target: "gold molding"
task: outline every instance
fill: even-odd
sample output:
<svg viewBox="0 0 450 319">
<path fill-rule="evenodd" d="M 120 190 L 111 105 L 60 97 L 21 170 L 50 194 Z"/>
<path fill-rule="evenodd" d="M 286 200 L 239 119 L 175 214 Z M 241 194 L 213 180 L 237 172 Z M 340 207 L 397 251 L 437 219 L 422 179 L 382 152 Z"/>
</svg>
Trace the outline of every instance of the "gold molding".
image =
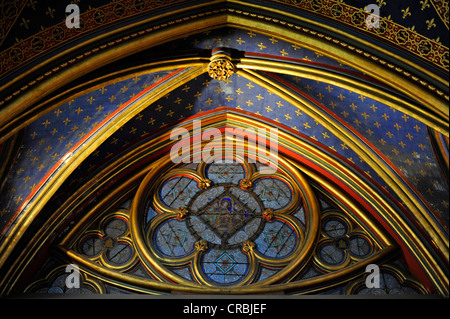
<svg viewBox="0 0 450 319">
<path fill-rule="evenodd" d="M 242 295 L 245 294 L 271 294 L 279 292 L 306 289 L 312 289 L 315 287 L 321 287 L 332 284 L 339 278 L 343 279 L 338 283 L 347 282 L 361 275 L 368 264 L 377 263 L 391 255 L 395 248 L 391 246 L 387 247 L 361 262 L 351 265 L 344 269 L 314 278 L 281 284 L 255 286 L 251 285 L 242 287 L 238 287 L 234 289 L 198 286 L 188 286 L 166 282 L 161 282 L 153 280 L 147 280 L 124 273 L 115 272 L 105 268 L 100 265 L 93 263 L 83 256 L 71 250 L 58 246 L 61 252 L 79 265 L 93 277 L 98 277 L 107 282 L 115 283 L 122 282 L 133 287 L 164 292 L 175 292 L 175 291 L 196 294 Z"/>
<path fill-rule="evenodd" d="M 367 218 L 366 213 L 345 196 L 341 189 L 330 184 L 316 173 L 309 170 L 305 167 L 300 166 L 299 169 L 305 174 L 325 186 L 343 200 L 345 200 L 347 205 L 352 208 L 352 211 L 359 212 L 357 215 L 372 229 L 377 230 L 378 226 Z M 295 149 L 298 153 L 306 158 L 314 161 L 315 157 L 311 157 L 308 153 L 313 150 L 321 155 L 323 159 L 329 161 L 331 166 L 335 169 L 343 172 L 347 171 L 349 175 L 343 177 L 341 181 L 345 182 L 349 177 L 356 180 L 362 184 L 366 184 L 359 177 L 352 175 L 349 169 L 335 162 L 327 155 L 321 151 L 316 149 L 304 141 L 298 139 L 295 143 Z M 364 197 L 371 206 L 386 217 L 394 212 L 393 208 L 389 208 L 389 204 L 381 196 L 368 193 L 364 194 L 370 187 L 360 187 L 359 194 Z M 440 271 L 433 269 L 437 266 L 429 252 L 422 258 L 416 248 L 421 246 L 417 244 L 410 245 L 411 251 L 415 254 L 422 266 L 426 269 L 430 277 L 437 281 L 434 283 L 439 287 L 440 283 L 435 274 Z M 148 141 L 146 146 L 144 145 L 132 151 L 132 154 L 128 154 L 119 160 L 122 161 L 127 161 L 130 156 L 134 156 L 133 154 L 142 154 L 137 158 L 133 159 L 133 163 L 146 157 L 148 154 L 144 154 L 147 148 L 154 145 L 158 145 L 156 149 L 160 149 L 169 143 L 167 136 L 159 136 L 156 141 Z M 95 192 L 96 188 L 91 185 L 85 185 L 85 189 L 76 196 L 75 196 L 68 201 L 82 203 L 81 199 L 86 198 L 85 192 Z M 234 122 L 234 125 L 241 126 L 245 126 L 248 119 L 233 114 L 229 114 L 230 120 L 225 122 Z M 386 218 L 391 227 L 395 226 L 399 231 L 399 235 L 404 233 L 403 227 L 409 227 L 400 224 L 401 220 L 397 220 L 390 218 Z M 280 144 L 290 147 L 292 138 L 288 133 L 280 132 Z M 405 233 L 403 239 L 407 245 L 410 240 L 418 241 L 419 239 L 415 237 L 412 231 L 409 233 Z M 133 178 L 143 177 L 155 165 L 151 164 Z M 107 168 L 96 176 L 98 177 L 105 176 L 105 171 L 112 170 L 117 167 L 117 163 L 113 163 Z M 143 286 L 149 285 L 153 287 L 158 287 L 164 290 L 172 287 L 162 285 L 159 283 L 147 283 Z M 109 200 L 117 200 L 113 194 L 101 201 L 105 204 Z M 31 246 L 37 244 L 42 245 L 42 239 L 37 239 L 30 242 Z M 293 283 L 293 285 L 288 287 L 305 287 L 306 283 Z M 219 115 L 211 115 L 211 117 L 216 119 L 219 126 L 222 122 Z M 183 286 L 176 286 L 182 291 L 196 291 Z M 51 220 L 47 221 L 47 225 L 51 225 L 55 222 L 59 222 L 65 218 L 60 218 L 55 221 Z M 68 253 L 69 257 L 75 257 L 74 261 L 81 260 L 76 254 Z M 256 291 L 262 292 L 265 291 L 270 292 L 273 287 L 269 288 L 262 288 Z M 69 204 L 67 205 L 62 205 L 60 214 L 64 213 L 65 207 L 73 207 Z M 29 251 L 34 254 L 39 251 L 30 246 Z M 248 290 L 244 289 L 240 293 L 251 293 L 256 290 Z M 225 289 L 221 291 L 216 290 L 213 292 L 222 293 L 231 293 Z M 386 238 L 383 241 L 390 247 L 390 239 Z M 62 244 L 68 244 L 68 236 L 63 240 Z M 282 291 L 285 288 L 279 287 L 272 291 Z M 100 208 L 102 203 L 98 203 L 96 209 Z M 105 273 L 106 269 L 100 269 L 101 273 Z M 114 277 L 120 275 L 107 273 Z M 445 273 L 443 278 L 441 278 L 442 282 L 445 282 Z M 424 246 L 422 253 L 427 251 Z M 54 229 L 51 227 L 44 227 L 47 229 Z M 137 279 L 130 278 L 132 282 Z M 258 125 L 264 125 L 262 122 Z M 90 217 L 86 216 L 85 220 Z M 162 142 L 162 146 L 158 144 Z M 72 235 L 75 232 L 71 231 Z M 92 266 L 87 265 L 88 268 Z M 380 235 L 383 234 L 376 232 Z M 21 267 L 22 270 L 26 269 Z M 116 189 L 112 191 L 118 191 Z M 44 236 L 50 236 L 48 234 Z M 18 259 L 16 262 L 20 262 Z M 205 293 L 197 291 L 199 293 Z M 94 210 L 92 214 L 96 211 Z"/>
<path fill-rule="evenodd" d="M 380 270 L 381 273 L 386 272 L 395 275 L 396 279 L 400 281 L 400 283 L 408 285 L 410 285 L 415 289 L 422 293 L 422 294 L 426 294 L 427 292 L 426 291 L 420 283 L 406 275 L 402 273 L 389 264 L 383 264 L 385 265 L 381 265 Z M 360 281 L 357 281 L 353 283 L 347 287 L 347 293 L 351 294 L 359 288 L 362 287 L 366 287 L 365 283 L 364 278 Z"/>
<path fill-rule="evenodd" d="M 428 212 L 423 203 L 419 201 L 409 188 L 403 182 L 401 177 L 396 174 L 390 173 L 386 171 L 385 166 L 390 164 L 381 162 L 374 158 L 372 152 L 365 143 L 354 137 L 347 135 L 342 129 L 342 125 L 336 123 L 334 119 L 324 112 L 321 111 L 309 101 L 303 97 L 286 94 L 281 87 L 269 79 L 249 70 L 242 71 L 240 69 L 237 73 L 258 84 L 266 88 L 300 109 L 307 114 L 318 121 L 322 125 L 347 145 L 369 165 L 396 193 L 419 222 L 426 229 L 436 245 L 447 259 L 449 255 L 448 249 L 449 243 L 448 237 Z"/>
<path fill-rule="evenodd" d="M 352 67 L 384 83 L 394 83 L 397 90 L 421 104 L 428 109 L 432 110 L 445 119 L 449 117 L 449 107 L 448 102 L 438 98 L 427 90 L 420 86 L 401 76 L 395 72 L 380 66 L 379 64 L 348 51 L 340 47 L 331 44 L 318 37 L 314 37 L 276 25 L 270 25 L 270 27 L 257 20 L 251 20 L 235 15 L 230 15 L 228 21 L 231 25 L 263 34 L 275 36 L 285 41 L 294 43 L 320 53 Z M 448 134 L 448 127 L 445 134 Z"/>
<path fill-rule="evenodd" d="M 411 67 L 421 73 L 423 73 L 444 85 L 448 87 L 449 83 L 448 80 L 443 79 L 432 72 L 428 69 L 420 66 L 414 63 L 410 60 L 392 52 L 392 51 L 378 47 L 371 42 L 360 38 L 341 29 L 321 23 L 311 19 L 291 13 L 287 10 L 282 10 L 271 8 L 267 9 L 279 15 L 283 16 L 303 22 L 306 24 L 330 31 L 352 41 L 356 42 L 363 46 L 380 52 Z M 228 2 L 243 5 L 257 9 L 260 7 L 260 4 L 257 5 L 255 4 L 244 2 L 240 0 L 227 0 Z"/>
<path fill-rule="evenodd" d="M 7 235 L 0 248 L 0 268 L 8 257 L 14 247 L 20 239 L 24 232 L 35 217 L 68 176 L 75 170 L 77 166 L 95 150 L 101 144 L 124 124 L 131 119 L 146 107 L 166 94 L 177 87 L 184 84 L 204 72 L 204 68 L 194 68 L 189 70 L 177 77 L 172 78 L 165 83 L 165 86 L 153 94 L 137 101 L 129 111 L 124 113 L 118 118 L 109 121 L 99 130 L 92 133 L 97 137 L 94 139 L 88 138 L 80 145 L 76 153 L 67 153 L 63 158 L 60 164 L 60 168 L 49 181 L 42 186 L 40 190 L 33 199 L 27 206 L 25 211 L 17 218 L 17 222 L 11 228 L 9 237 Z"/>
<path fill-rule="evenodd" d="M 185 8 L 178 9 L 153 16 L 141 21 L 107 32 L 103 32 L 97 36 L 80 44 L 71 47 L 63 52 L 52 57 L 32 68 L 25 71 L 11 81 L 1 86 L 0 87 L 0 91 L 6 90 L 7 88 L 28 75 L 38 70 L 55 61 L 61 57 L 68 56 L 73 53 L 76 52 L 86 46 L 101 42 L 102 40 L 125 33 L 131 29 L 150 25 L 156 21 L 170 17 L 177 14 L 181 14 L 186 11 L 198 9 L 214 4 L 220 4 L 229 0 L 213 0 L 208 3 L 198 4 Z"/>
<path fill-rule="evenodd" d="M 2 126 L 2 131 L 6 131 L 0 138 L 0 144 L 15 133 L 38 119 L 42 116 L 75 98 L 79 97 L 107 85 L 111 84 L 137 76 L 150 73 L 162 71 L 169 71 L 182 68 L 195 67 L 206 67 L 209 60 L 205 58 L 198 57 L 194 58 L 190 58 L 174 59 L 163 61 L 148 63 L 143 64 L 104 75 L 85 82 L 82 84 L 74 86 L 63 92 L 41 102 L 31 109 L 19 114 L 8 122 Z M 29 118 L 26 116 L 34 112 L 32 111 L 42 109 L 41 111 Z M 113 77 L 113 79 L 108 78 Z"/>
<path fill-rule="evenodd" d="M 251 18 L 251 14 L 243 15 L 238 15 L 236 10 L 219 10 L 215 16 L 205 15 L 193 21 L 189 20 L 181 25 L 172 26 L 167 28 L 160 28 L 139 38 L 127 41 L 118 41 L 115 46 L 107 48 L 96 54 L 87 54 L 82 63 L 77 63 L 61 70 L 53 76 L 36 84 L 34 88 L 22 93 L 14 100 L 0 110 L 0 124 L 3 125 L 26 109 L 31 105 L 38 102 L 43 96 L 70 82 L 75 77 L 79 77 L 118 59 L 162 43 L 185 36 L 212 29 L 227 26 L 235 27 L 247 30 L 253 30 L 268 35 L 272 35 L 287 41 L 298 44 L 326 55 L 360 70 L 385 83 L 395 83 L 401 93 L 411 97 L 419 103 L 424 105 L 427 109 L 432 110 L 441 117 L 448 117 L 449 112 L 448 103 L 438 98 L 424 87 L 398 74 L 394 69 L 390 69 L 337 45 L 333 45 L 321 38 L 293 30 L 279 24 L 268 24 Z M 418 68 L 424 73 L 428 70 Z M 332 30 L 339 33 L 343 32 L 338 30 Z M 215 2 L 221 4 L 224 0 Z M 448 135 L 448 128 L 444 134 Z M 284 13 L 288 18 L 290 14 Z M 124 27 L 124 32 L 129 27 Z M 242 3 L 238 1 L 231 1 L 237 3 Z M 160 16 L 149 19 L 156 19 Z"/>
<path fill-rule="evenodd" d="M 89 54 L 82 62 L 63 69 L 58 73 L 51 77 L 43 80 L 35 86 L 32 90 L 22 93 L 10 103 L 0 109 L 0 126 L 2 126 L 10 120 L 25 110 L 31 105 L 43 99 L 45 95 L 69 83 L 74 79 L 87 74 L 99 68 L 122 58 L 143 50 L 187 35 L 193 33 L 201 32 L 216 27 L 226 25 L 226 15 L 221 15 L 212 16 L 199 21 L 188 21 L 178 26 L 159 29 L 140 37 L 127 41 L 122 41 L 113 47 L 92 55 Z"/>
<path fill-rule="evenodd" d="M 349 76 L 342 74 L 337 74 L 328 70 L 314 69 L 313 67 L 296 65 L 286 62 L 263 61 L 256 58 L 247 58 L 241 58 L 237 66 L 240 69 L 250 71 L 256 74 L 253 70 L 283 74 L 300 77 L 327 83 L 363 95 L 400 111 L 418 120 L 426 125 L 435 129 L 441 133 L 448 136 L 449 132 L 448 121 L 448 114 L 440 114 L 434 115 L 429 113 L 423 106 L 411 103 L 393 94 L 387 90 L 380 89 L 373 85 L 359 81 Z"/>
<path fill-rule="evenodd" d="M 65 269 L 67 265 L 61 265 L 48 273 L 46 277 L 38 281 L 33 283 L 25 288 L 23 292 L 28 293 L 34 291 L 40 287 L 44 287 L 49 284 L 50 284 L 52 280 L 56 279 L 56 277 L 66 273 Z M 87 274 L 82 271 L 79 271 L 80 277 L 80 284 L 83 285 L 89 286 L 97 293 L 101 294 L 106 292 L 103 285 L 88 277 Z"/>
<path fill-rule="evenodd" d="M 444 295 L 448 295 L 449 280 L 447 276 L 433 256 L 433 253 L 429 251 L 416 235 L 409 225 L 391 209 L 385 199 L 378 194 L 364 194 L 364 190 L 358 194 L 372 204 L 386 222 L 393 228 L 404 244 L 408 247 L 409 251 L 419 263 L 426 273 L 428 277 L 439 292 Z M 337 188 L 328 181 L 321 177 L 315 172 L 302 165 L 302 171 L 309 177 L 317 181 L 328 189 L 332 189 L 336 197 L 343 199 L 346 205 L 352 208 L 353 212 L 370 227 L 375 227 L 372 229 L 377 229 L 376 224 L 367 217 L 360 208 L 346 198 L 341 189 Z M 390 239 L 384 236 L 383 241 L 389 245 Z M 377 232 L 378 236 L 383 236 L 381 232 Z M 441 252 L 443 253 L 448 252 L 448 249 Z"/>
</svg>

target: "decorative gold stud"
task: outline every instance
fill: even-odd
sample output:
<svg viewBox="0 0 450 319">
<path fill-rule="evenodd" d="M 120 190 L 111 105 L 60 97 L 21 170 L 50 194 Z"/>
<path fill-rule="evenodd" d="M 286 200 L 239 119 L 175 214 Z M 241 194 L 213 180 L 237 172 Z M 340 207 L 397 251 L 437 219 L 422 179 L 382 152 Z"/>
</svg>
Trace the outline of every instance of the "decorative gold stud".
<svg viewBox="0 0 450 319">
<path fill-rule="evenodd" d="M 270 208 L 266 209 L 263 213 L 262 217 L 269 221 L 271 221 L 273 219 L 274 215 L 274 210 Z"/>
<path fill-rule="evenodd" d="M 198 184 L 198 187 L 202 189 L 206 189 L 210 187 L 211 185 L 211 180 L 207 179 L 205 179 L 201 180 Z"/>
<path fill-rule="evenodd" d="M 227 80 L 233 75 L 235 71 L 235 67 L 231 60 L 230 54 L 227 49 L 219 48 L 213 50 L 209 65 L 208 66 L 208 73 L 211 78 L 223 81 Z"/>
<path fill-rule="evenodd" d="M 229 79 L 234 73 L 235 68 L 232 62 L 226 59 L 217 59 L 215 60 L 210 62 L 208 66 L 208 74 L 209 74 L 211 78 L 218 80 L 225 81 Z"/>
<path fill-rule="evenodd" d="M 183 219 L 188 215 L 189 211 L 184 207 L 179 207 L 177 210 L 177 219 L 181 220 Z"/>
<path fill-rule="evenodd" d="M 251 180 L 247 179 L 242 179 L 240 182 L 240 187 L 244 190 L 246 190 L 252 187 L 253 185 Z"/>
</svg>

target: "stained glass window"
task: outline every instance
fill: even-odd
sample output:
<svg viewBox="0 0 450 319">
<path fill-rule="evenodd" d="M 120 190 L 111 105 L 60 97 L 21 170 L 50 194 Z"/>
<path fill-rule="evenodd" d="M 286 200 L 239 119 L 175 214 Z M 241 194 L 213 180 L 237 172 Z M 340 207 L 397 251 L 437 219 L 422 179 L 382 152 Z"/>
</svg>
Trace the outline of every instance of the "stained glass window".
<svg viewBox="0 0 450 319">
<path fill-rule="evenodd" d="M 237 290 L 248 288 L 280 287 L 284 293 L 301 294 L 319 291 L 332 294 L 386 294 L 423 293 L 421 286 L 398 270 L 397 265 L 381 264 L 381 288 L 366 288 L 364 273 L 350 282 L 344 275 L 348 269 L 362 264 L 385 249 L 360 221 L 343 210 L 336 198 L 326 198 L 324 190 L 317 186 L 311 187 L 300 174 L 292 176 L 281 167 L 276 173 L 266 174 L 258 172 L 258 166 L 241 159 L 228 163 L 193 163 L 176 166 L 159 167 L 149 173 L 137 192 L 120 207 L 96 216 L 71 242 L 70 246 L 73 251 L 83 256 L 83 262 L 108 269 L 112 281 L 101 282 L 94 273 L 81 276 L 83 292 L 124 293 L 139 281 L 135 291 L 143 291 L 148 284 L 158 283 L 177 284 L 185 289 L 189 288 Z M 64 289 L 60 282 L 65 268 L 61 267 L 29 286 L 29 291 L 71 293 L 73 289 Z M 118 279 L 129 280 L 126 284 L 110 284 Z M 333 280 L 329 281 L 330 276 L 323 276 L 334 272 Z M 319 288 L 313 285 L 321 277 Z"/>
<path fill-rule="evenodd" d="M 149 201 L 146 217 L 146 229 L 149 247 L 153 247 L 160 260 L 169 267 L 171 263 L 176 263 L 176 258 L 183 258 L 195 252 L 197 243 L 203 243 L 206 247 L 199 260 L 199 267 L 191 267 L 191 272 L 195 268 L 198 273 L 194 276 L 201 277 L 201 281 L 219 285 L 231 285 L 241 282 L 250 276 L 250 271 L 255 269 L 255 258 L 249 256 L 245 246 L 250 244 L 260 258 L 273 260 L 273 270 L 258 268 L 264 274 L 261 278 L 277 273 L 276 266 L 277 261 L 283 261 L 278 266 L 285 265 L 285 258 L 291 255 L 300 245 L 301 239 L 297 230 L 305 228 L 300 219 L 293 217 L 303 208 L 300 201 L 292 208 L 293 188 L 281 174 L 266 176 L 262 175 L 250 182 L 252 171 L 257 169 L 246 162 L 234 161 L 230 163 L 212 163 L 198 169 L 189 164 L 172 172 L 171 177 L 163 181 L 155 191 L 160 200 L 156 203 Z M 287 215 L 292 214 L 292 219 L 288 222 L 282 218 L 273 218 L 264 214 L 274 212 Z M 207 182 L 204 188 L 191 172 L 202 172 L 200 178 Z M 181 209 L 185 210 L 186 216 L 172 215 L 167 214 Z M 153 222 L 154 218 L 165 214 L 167 218 L 161 218 L 159 222 Z M 289 224 L 296 223 L 296 228 Z M 169 263 L 165 257 L 170 257 Z"/>
</svg>

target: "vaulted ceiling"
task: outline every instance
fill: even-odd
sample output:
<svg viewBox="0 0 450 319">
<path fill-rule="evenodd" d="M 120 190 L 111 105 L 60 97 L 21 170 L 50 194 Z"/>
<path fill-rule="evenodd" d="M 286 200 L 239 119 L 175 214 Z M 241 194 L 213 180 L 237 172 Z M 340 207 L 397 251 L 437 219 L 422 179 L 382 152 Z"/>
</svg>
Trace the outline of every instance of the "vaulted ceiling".
<svg viewBox="0 0 450 319">
<path fill-rule="evenodd" d="M 91 1 L 89 5 L 76 0 L 81 12 L 81 29 L 68 29 L 65 24 L 65 8 L 68 2 L 42 3 L 31 1 L 3 1 L 0 10 L 4 17 L 0 23 L 0 139 L 2 152 L 0 210 L 2 267 L 12 263 L 8 258 L 27 236 L 26 228 L 47 216 L 43 209 L 55 208 L 108 164 L 139 146 L 145 140 L 166 132 L 178 123 L 204 112 L 236 111 L 252 115 L 283 131 L 299 136 L 332 156 L 374 185 L 407 213 L 402 217 L 413 223 L 438 260 L 443 273 L 448 272 L 448 36 L 448 1 L 376 1 L 380 9 L 380 27 L 368 29 L 364 21 L 370 15 L 363 9 L 372 1 L 208 1 Z M 206 69 L 216 48 L 227 54 L 235 67 L 235 73 L 226 81 L 212 78 Z"/>
</svg>

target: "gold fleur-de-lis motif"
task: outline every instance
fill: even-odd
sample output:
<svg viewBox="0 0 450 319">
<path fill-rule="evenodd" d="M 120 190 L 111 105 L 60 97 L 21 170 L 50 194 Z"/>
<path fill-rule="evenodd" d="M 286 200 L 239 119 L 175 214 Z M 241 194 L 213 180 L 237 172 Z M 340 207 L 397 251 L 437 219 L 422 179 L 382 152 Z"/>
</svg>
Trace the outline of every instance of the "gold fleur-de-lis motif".
<svg viewBox="0 0 450 319">
<path fill-rule="evenodd" d="M 46 15 L 48 15 L 52 18 L 54 18 L 55 11 L 56 10 L 49 7 L 48 8 L 46 12 Z"/>
<path fill-rule="evenodd" d="M 30 21 L 29 19 L 22 18 L 22 23 L 21 21 L 20 26 L 22 26 L 26 28 L 27 29 L 29 29 L 29 25 Z"/>
<path fill-rule="evenodd" d="M 403 19 L 405 19 L 409 16 L 411 16 L 411 12 L 409 11 L 410 9 L 408 6 L 406 9 L 402 9 L 401 11 L 403 15 Z"/>
<path fill-rule="evenodd" d="M 204 252 L 208 250 L 208 246 L 206 240 L 203 239 L 195 243 L 195 248 L 197 251 L 201 251 Z"/>
<path fill-rule="evenodd" d="M 386 2 L 383 0 L 376 0 L 377 3 L 380 8 L 384 5 L 386 5 Z"/>
<path fill-rule="evenodd" d="M 31 7 L 34 12 L 36 9 L 36 7 L 37 1 L 35 0 L 30 0 L 28 4 L 26 5 L 30 7 Z"/>
<path fill-rule="evenodd" d="M 421 6 L 422 4 L 421 11 L 422 11 L 426 10 L 425 9 L 430 7 L 430 3 L 429 5 L 428 0 L 424 0 L 420 1 Z"/>
<path fill-rule="evenodd" d="M 430 19 L 432 20 L 426 20 L 427 25 L 427 29 L 429 30 L 433 27 L 436 27 L 436 24 L 434 22 L 434 18 Z"/>
</svg>

